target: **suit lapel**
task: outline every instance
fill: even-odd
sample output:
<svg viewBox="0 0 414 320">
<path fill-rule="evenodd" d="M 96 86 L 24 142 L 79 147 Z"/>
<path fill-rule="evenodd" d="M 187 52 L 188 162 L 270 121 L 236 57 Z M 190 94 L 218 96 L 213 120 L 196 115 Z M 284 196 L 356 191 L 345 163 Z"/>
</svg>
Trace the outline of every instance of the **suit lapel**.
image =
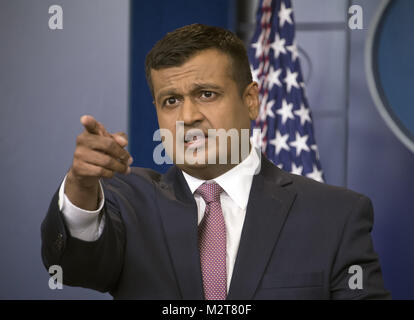
<svg viewBox="0 0 414 320">
<path fill-rule="evenodd" d="M 176 167 L 172 167 L 166 174 L 162 182 L 160 182 L 160 192 L 156 194 L 159 209 L 168 246 L 178 283 L 183 299 L 204 299 L 202 284 L 202 279 L 199 254 L 198 249 L 197 214 L 197 206 L 194 199 L 182 174 Z"/>
<path fill-rule="evenodd" d="M 296 194 L 284 187 L 291 183 L 291 179 L 262 156 L 261 172 L 254 176 L 250 194 L 238 252 L 233 272 L 228 298 L 233 300 L 252 299 L 258 286 L 295 198 Z M 178 283 L 183 299 L 204 299 L 198 245 L 197 206 L 193 196 L 180 170 L 174 166 L 163 177 L 156 194 L 156 198 L 168 246 Z"/>
<path fill-rule="evenodd" d="M 291 183 L 290 178 L 279 169 L 263 157 L 261 171 L 258 175 L 254 176 L 249 199 L 238 252 L 233 272 L 229 293 L 227 299 L 237 300 L 252 299 L 258 286 L 278 239 L 296 194 L 283 187 Z"/>
</svg>

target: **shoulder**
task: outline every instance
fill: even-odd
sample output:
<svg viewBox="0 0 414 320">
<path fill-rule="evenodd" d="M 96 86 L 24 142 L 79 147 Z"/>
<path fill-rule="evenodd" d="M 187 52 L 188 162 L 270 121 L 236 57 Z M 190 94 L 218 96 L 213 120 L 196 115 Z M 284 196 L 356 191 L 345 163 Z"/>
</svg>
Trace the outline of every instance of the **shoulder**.
<svg viewBox="0 0 414 320">
<path fill-rule="evenodd" d="M 316 181 L 310 178 L 288 173 L 286 173 L 292 180 L 292 184 L 300 196 L 304 196 L 308 195 L 314 199 L 326 199 L 333 198 L 339 201 L 342 200 L 356 200 L 360 198 L 365 196 L 362 194 L 347 188 L 340 186 L 336 186 Z"/>
<path fill-rule="evenodd" d="M 306 177 L 290 174 L 293 182 L 292 186 L 295 190 L 297 195 L 296 204 L 302 210 L 312 213 L 314 217 L 319 217 L 321 221 L 328 222 L 332 226 L 333 224 L 346 225 L 350 220 L 358 224 L 363 220 L 368 222 L 371 225 L 374 219 L 373 214 L 373 209 L 371 201 L 367 196 L 349 189 L 315 181 Z"/>
<path fill-rule="evenodd" d="M 300 226 L 304 225 L 313 230 L 318 230 L 328 238 L 334 239 L 336 235 L 340 235 L 346 230 L 354 230 L 366 225 L 366 230 L 371 230 L 374 222 L 374 213 L 371 201 L 368 197 L 362 194 L 346 188 L 319 182 L 309 178 L 285 172 L 276 167 L 279 175 L 283 176 L 282 180 L 288 181 L 282 189 L 294 195 L 294 200 L 291 207 L 289 218 L 293 225 Z"/>
<path fill-rule="evenodd" d="M 298 175 L 293 174 L 283 171 L 273 164 L 270 164 L 271 168 L 267 172 L 267 178 L 275 179 L 287 190 L 294 193 L 296 198 L 295 200 L 296 206 L 299 206 L 315 212 L 327 212 L 341 214 L 341 213 L 346 215 L 356 210 L 360 207 L 368 208 L 372 208 L 371 200 L 366 196 L 360 193 L 341 186 L 335 186 L 325 183 L 318 182 L 312 179 Z"/>
</svg>

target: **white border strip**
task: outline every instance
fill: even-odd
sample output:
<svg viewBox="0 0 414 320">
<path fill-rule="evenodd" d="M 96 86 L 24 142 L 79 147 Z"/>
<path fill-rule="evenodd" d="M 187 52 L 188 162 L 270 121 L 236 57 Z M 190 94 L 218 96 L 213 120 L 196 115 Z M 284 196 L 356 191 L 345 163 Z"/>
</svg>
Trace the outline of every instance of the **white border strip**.
<svg viewBox="0 0 414 320">
<path fill-rule="evenodd" d="M 414 142 L 409 139 L 405 134 L 399 127 L 394 120 L 390 115 L 379 94 L 374 74 L 373 65 L 373 54 L 374 44 L 376 32 L 381 19 L 383 15 L 385 10 L 391 1 L 392 0 L 382 0 L 382 1 L 373 19 L 370 27 L 368 32 L 365 49 L 365 68 L 368 85 L 371 95 L 378 110 L 384 120 L 388 126 L 391 130 L 397 137 L 410 151 L 414 153 Z"/>
</svg>

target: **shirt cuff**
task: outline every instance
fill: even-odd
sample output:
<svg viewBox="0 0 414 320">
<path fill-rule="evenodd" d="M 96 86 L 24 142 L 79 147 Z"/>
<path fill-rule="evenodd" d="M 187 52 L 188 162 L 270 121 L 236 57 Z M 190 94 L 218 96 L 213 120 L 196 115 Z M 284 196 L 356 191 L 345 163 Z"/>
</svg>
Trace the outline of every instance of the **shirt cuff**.
<svg viewBox="0 0 414 320">
<path fill-rule="evenodd" d="M 101 183 L 99 180 L 99 185 L 100 201 L 98 209 L 93 211 L 85 210 L 78 207 L 73 204 L 66 195 L 64 191 L 67 176 L 66 175 L 59 189 L 59 198 L 58 203 L 60 211 L 62 212 L 70 232 L 73 237 L 86 241 L 96 241 L 102 233 L 104 225 L 105 216 L 100 214 L 103 208 L 105 200 Z"/>
</svg>

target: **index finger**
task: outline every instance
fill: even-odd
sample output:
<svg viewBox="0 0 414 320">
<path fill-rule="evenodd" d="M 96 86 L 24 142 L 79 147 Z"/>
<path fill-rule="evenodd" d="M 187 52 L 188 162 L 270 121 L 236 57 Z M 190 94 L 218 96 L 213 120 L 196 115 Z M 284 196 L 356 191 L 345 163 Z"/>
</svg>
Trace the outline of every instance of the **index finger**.
<svg viewBox="0 0 414 320">
<path fill-rule="evenodd" d="M 105 127 L 92 116 L 88 115 L 85 115 L 81 117 L 80 121 L 85 128 L 89 133 L 94 134 L 105 136 L 110 136 L 108 132 L 106 131 Z"/>
</svg>

